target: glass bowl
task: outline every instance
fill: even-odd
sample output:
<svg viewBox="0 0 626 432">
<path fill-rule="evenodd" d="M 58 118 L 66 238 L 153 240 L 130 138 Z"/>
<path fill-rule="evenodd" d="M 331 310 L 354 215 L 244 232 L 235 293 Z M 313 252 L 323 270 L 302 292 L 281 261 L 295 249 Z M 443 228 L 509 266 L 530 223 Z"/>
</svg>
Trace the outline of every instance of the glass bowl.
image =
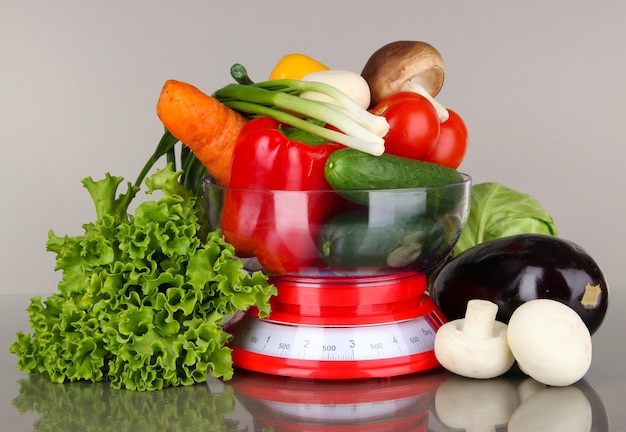
<svg viewBox="0 0 626 432">
<path fill-rule="evenodd" d="M 380 190 L 267 190 L 223 187 L 209 177 L 203 183 L 205 211 L 212 229 L 221 229 L 225 239 L 235 247 L 237 257 L 243 260 L 249 270 L 262 269 L 270 275 L 319 276 L 361 276 L 395 274 L 409 271 L 425 273 L 441 262 L 452 250 L 467 219 L 471 180 L 468 175 L 463 175 L 463 181 L 439 186 Z"/>
</svg>

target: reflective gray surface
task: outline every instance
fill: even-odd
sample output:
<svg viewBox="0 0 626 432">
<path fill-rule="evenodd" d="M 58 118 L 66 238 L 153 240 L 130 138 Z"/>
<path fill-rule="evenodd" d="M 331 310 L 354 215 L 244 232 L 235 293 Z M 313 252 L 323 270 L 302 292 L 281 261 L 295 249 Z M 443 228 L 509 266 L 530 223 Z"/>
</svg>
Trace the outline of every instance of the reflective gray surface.
<svg viewBox="0 0 626 432">
<path fill-rule="evenodd" d="M 626 374 L 625 370 L 626 342 L 624 335 L 626 297 L 613 287 L 608 315 L 602 327 L 593 337 L 594 358 L 591 368 L 583 380 L 570 387 L 547 388 L 517 373 L 486 381 L 465 379 L 440 370 L 383 380 L 323 381 L 296 380 L 237 370 L 234 380 L 225 383 L 212 379 L 205 384 L 153 392 L 138 392 L 110 389 L 106 383 L 90 384 L 85 383 L 53 384 L 44 376 L 29 376 L 15 369 L 16 360 L 6 347 L 15 340 L 15 331 L 29 332 L 26 310 L 30 296 L 0 295 L 2 385 L 0 391 L 1 429 L 8 431 L 219 431 L 434 431 L 461 430 L 532 431 L 617 431 L 626 429 Z"/>
</svg>

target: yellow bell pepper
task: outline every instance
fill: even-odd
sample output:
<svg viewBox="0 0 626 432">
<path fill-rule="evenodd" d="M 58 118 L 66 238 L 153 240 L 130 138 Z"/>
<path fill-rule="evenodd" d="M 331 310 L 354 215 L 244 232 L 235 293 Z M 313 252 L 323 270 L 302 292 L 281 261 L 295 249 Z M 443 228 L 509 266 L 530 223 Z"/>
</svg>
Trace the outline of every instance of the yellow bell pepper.
<svg viewBox="0 0 626 432">
<path fill-rule="evenodd" d="M 328 67 L 316 60 L 306 55 L 298 53 L 292 53 L 282 57 L 276 65 L 270 74 L 270 80 L 281 79 L 301 79 L 310 73 L 329 69 Z"/>
</svg>

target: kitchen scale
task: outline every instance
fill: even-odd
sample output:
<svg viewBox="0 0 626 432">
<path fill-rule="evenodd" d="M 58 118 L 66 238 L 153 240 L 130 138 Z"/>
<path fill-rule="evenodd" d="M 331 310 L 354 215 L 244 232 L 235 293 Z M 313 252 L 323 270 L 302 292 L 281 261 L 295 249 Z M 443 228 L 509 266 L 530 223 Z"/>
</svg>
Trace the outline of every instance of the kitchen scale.
<svg viewBox="0 0 626 432">
<path fill-rule="evenodd" d="M 236 314 L 227 324 L 225 330 L 234 335 L 231 345 L 234 366 L 258 372 L 291 377 L 326 379 L 389 377 L 427 370 L 440 366 L 433 351 L 435 332 L 447 320 L 426 293 L 426 278 L 423 274 L 408 271 L 398 274 L 358 277 L 274 277 L 269 280 L 277 287 L 278 294 L 271 300 L 272 311 L 269 317 L 260 319 L 255 308 Z"/>
<path fill-rule="evenodd" d="M 222 186 L 209 179 L 205 180 L 204 188 L 207 217 L 212 228 L 221 228 L 227 242 L 242 240 L 253 239 L 264 254 L 243 262 L 248 270 L 263 268 L 278 291 L 270 300 L 271 314 L 261 318 L 256 308 L 235 314 L 223 329 L 234 336 L 229 343 L 234 366 L 256 372 L 286 377 L 330 380 L 366 378 L 386 378 L 429 370 L 440 366 L 434 354 L 434 335 L 447 320 L 427 293 L 427 272 L 449 256 L 467 218 L 471 178 L 464 175 L 464 181 L 438 186 L 385 190 L 342 191 L 272 190 L 235 188 Z M 351 252 L 341 256 L 342 261 L 330 261 L 324 255 L 328 237 L 333 247 L 349 238 Z M 281 258 L 280 268 L 290 268 L 282 273 L 271 268 Z M 324 238 L 328 226 L 332 235 Z"/>
</svg>

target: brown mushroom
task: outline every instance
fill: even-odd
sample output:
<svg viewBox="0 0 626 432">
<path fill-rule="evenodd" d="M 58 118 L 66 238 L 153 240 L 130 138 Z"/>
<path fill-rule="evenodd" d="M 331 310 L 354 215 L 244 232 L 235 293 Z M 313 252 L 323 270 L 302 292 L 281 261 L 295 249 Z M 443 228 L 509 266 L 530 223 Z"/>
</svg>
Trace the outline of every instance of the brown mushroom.
<svg viewBox="0 0 626 432">
<path fill-rule="evenodd" d="M 443 86 L 445 71 L 444 61 L 438 50 L 428 43 L 419 41 L 396 41 L 385 45 L 372 54 L 363 68 L 361 74 L 370 86 L 372 105 L 375 105 L 383 99 L 401 91 L 411 91 L 422 95 L 430 100 L 437 109 L 441 122 L 448 119 L 448 111 L 438 102 L 434 98 Z"/>
</svg>

